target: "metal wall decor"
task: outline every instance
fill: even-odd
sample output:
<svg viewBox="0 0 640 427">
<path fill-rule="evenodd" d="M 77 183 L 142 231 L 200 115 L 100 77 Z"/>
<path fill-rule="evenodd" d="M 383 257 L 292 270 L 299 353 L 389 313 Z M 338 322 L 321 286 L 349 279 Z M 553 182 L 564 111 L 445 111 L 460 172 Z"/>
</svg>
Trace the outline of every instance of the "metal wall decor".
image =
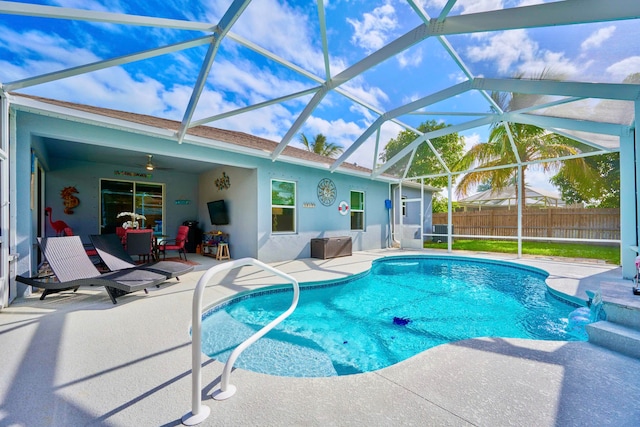
<svg viewBox="0 0 640 427">
<path fill-rule="evenodd" d="M 317 193 L 318 199 L 324 206 L 330 206 L 334 203 L 336 199 L 337 191 L 336 187 L 334 183 L 331 179 L 325 178 L 318 183 L 317 189 Z"/>
<path fill-rule="evenodd" d="M 64 188 L 61 192 L 61 197 L 63 201 L 64 209 L 64 213 L 70 215 L 74 213 L 73 209 L 78 206 L 80 202 L 79 198 L 75 197 L 73 194 L 79 193 L 77 189 L 73 186 L 69 186 Z"/>
<path fill-rule="evenodd" d="M 221 190 L 230 188 L 230 179 L 228 175 L 224 172 L 223 172 L 221 177 L 215 180 L 215 184 L 218 190 Z"/>
</svg>

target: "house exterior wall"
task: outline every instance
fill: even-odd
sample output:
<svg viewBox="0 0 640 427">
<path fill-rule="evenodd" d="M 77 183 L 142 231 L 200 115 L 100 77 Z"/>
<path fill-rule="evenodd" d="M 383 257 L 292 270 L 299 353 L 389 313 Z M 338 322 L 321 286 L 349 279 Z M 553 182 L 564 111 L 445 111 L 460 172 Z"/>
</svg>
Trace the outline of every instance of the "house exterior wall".
<svg viewBox="0 0 640 427">
<path fill-rule="evenodd" d="M 383 201 L 389 198 L 389 185 L 385 183 L 292 165 L 285 167 L 281 164 L 269 162 L 259 169 L 258 194 L 259 215 L 258 220 L 258 259 L 266 262 L 309 257 L 311 238 L 343 236 L 350 236 L 352 240 L 353 250 L 357 251 L 382 248 L 386 246 L 388 223 L 387 211 Z M 271 234 L 271 179 L 286 180 L 296 182 L 297 201 L 296 206 L 297 233 Z M 341 215 L 338 210 L 339 202 L 344 201 L 350 204 L 350 194 L 351 190 L 365 192 L 365 231 L 351 231 L 350 215 Z M 337 195 L 335 202 L 330 206 L 321 205 L 317 197 L 317 185 L 322 178 L 330 178 L 336 184 Z"/>
<path fill-rule="evenodd" d="M 190 144 L 179 144 L 171 140 L 42 115 L 17 111 L 16 171 L 18 220 L 15 226 L 20 257 L 15 273 L 30 275 L 35 267 L 37 225 L 30 207 L 31 150 L 46 170 L 46 193 L 45 206 L 53 207 L 53 219 L 66 221 L 85 242 L 89 235 L 99 233 L 99 187 L 101 178 L 165 184 L 165 210 L 164 233 L 171 235 L 184 220 L 197 220 L 202 231 L 212 231 L 206 202 L 223 198 L 227 203 L 231 220 L 229 225 L 216 227 L 229 234 L 232 258 L 253 257 L 265 262 L 310 257 L 310 239 L 319 237 L 351 236 L 354 251 L 385 248 L 388 235 L 388 212 L 383 201 L 389 198 L 388 183 L 341 174 L 259 157 Z M 116 173 L 128 169 L 115 164 L 78 161 L 62 161 L 51 152 L 55 149 L 55 138 L 85 144 L 102 145 L 129 151 L 138 156 L 153 147 L 153 152 L 162 155 L 188 158 L 211 163 L 211 170 L 199 175 L 186 172 L 154 170 L 149 177 L 126 177 Z M 271 233 L 271 179 L 296 181 L 296 233 L 276 234 Z M 350 215 L 340 215 L 338 208 L 340 201 L 350 202 L 350 190 L 364 191 L 365 197 L 365 231 L 350 231 Z M 332 206 L 324 207 L 317 199 L 317 184 L 323 178 L 332 178 L 337 188 L 337 198 Z M 76 186 L 80 203 L 71 215 L 64 214 L 60 191 L 66 186 Z M 224 173 L 230 176 L 230 189 L 217 189 L 214 181 Z M 47 221 L 45 228 L 47 236 L 55 235 Z M 175 205 L 177 199 L 190 200 L 188 205 Z"/>
</svg>

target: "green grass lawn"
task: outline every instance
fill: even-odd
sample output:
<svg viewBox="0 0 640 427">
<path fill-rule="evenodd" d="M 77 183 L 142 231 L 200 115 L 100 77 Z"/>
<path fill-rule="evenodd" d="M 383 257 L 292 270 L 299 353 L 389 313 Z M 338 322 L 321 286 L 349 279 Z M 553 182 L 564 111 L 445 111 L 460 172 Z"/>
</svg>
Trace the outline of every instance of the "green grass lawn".
<svg viewBox="0 0 640 427">
<path fill-rule="evenodd" d="M 615 265 L 620 265 L 620 251 L 619 246 L 611 246 L 591 245 L 575 243 L 555 243 L 523 241 L 522 246 L 522 254 L 532 255 L 593 259 L 602 260 Z M 484 252 L 513 253 L 517 253 L 517 242 L 513 241 L 491 240 L 454 240 L 453 249 Z M 430 248 L 447 249 L 447 242 L 439 243 L 425 242 L 424 248 Z"/>
</svg>

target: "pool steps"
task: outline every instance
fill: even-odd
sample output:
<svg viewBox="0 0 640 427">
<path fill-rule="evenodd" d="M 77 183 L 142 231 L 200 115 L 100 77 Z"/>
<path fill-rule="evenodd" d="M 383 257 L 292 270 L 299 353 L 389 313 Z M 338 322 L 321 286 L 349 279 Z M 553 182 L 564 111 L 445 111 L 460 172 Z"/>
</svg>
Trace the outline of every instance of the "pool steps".
<svg viewBox="0 0 640 427">
<path fill-rule="evenodd" d="M 605 302 L 604 309 L 607 319 L 586 325 L 586 330 L 588 334 L 590 343 L 624 354 L 628 356 L 640 359 L 640 311 L 637 307 Z"/>
</svg>

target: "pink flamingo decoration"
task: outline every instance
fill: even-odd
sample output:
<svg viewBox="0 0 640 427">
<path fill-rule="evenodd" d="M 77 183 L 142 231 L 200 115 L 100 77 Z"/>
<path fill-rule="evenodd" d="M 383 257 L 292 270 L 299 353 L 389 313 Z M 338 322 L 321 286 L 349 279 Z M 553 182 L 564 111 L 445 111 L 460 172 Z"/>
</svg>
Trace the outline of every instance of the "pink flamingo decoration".
<svg viewBox="0 0 640 427">
<path fill-rule="evenodd" d="M 63 220 L 52 221 L 52 208 L 50 207 L 46 207 L 45 210 L 45 215 L 48 216 L 50 225 L 54 230 L 56 232 L 56 236 L 60 236 L 64 235 L 64 229 L 69 227 Z"/>
</svg>

